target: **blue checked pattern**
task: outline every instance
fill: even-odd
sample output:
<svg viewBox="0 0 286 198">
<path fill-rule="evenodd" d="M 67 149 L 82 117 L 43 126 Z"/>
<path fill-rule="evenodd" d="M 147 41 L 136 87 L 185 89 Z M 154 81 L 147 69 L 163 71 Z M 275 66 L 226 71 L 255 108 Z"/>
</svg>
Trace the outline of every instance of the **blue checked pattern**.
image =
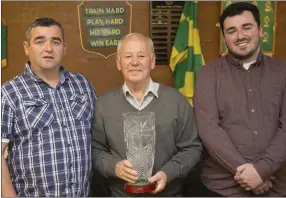
<svg viewBox="0 0 286 198">
<path fill-rule="evenodd" d="M 94 88 L 82 75 L 69 72 L 62 67 L 60 69 L 61 72 L 59 85 L 56 89 L 52 88 L 33 73 L 27 62 L 24 72 L 6 83 L 2 87 L 2 114 L 1 131 L 2 139 L 9 139 L 9 152 L 7 161 L 14 187 L 18 196 L 22 197 L 27 196 L 36 197 L 40 196 L 59 197 L 73 197 L 88 196 L 90 187 L 90 181 L 92 165 L 91 164 L 91 123 L 96 95 Z"/>
</svg>

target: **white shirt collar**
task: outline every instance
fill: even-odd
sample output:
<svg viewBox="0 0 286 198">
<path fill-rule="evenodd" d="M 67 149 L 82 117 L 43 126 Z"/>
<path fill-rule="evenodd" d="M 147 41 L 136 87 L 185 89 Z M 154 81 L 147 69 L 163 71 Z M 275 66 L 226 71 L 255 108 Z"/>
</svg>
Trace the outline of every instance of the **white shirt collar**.
<svg viewBox="0 0 286 198">
<path fill-rule="evenodd" d="M 155 82 L 153 82 L 151 78 L 150 79 L 147 90 L 146 91 L 144 95 L 144 97 L 150 92 L 154 94 L 154 96 L 158 98 L 158 94 L 159 84 Z M 134 95 L 132 93 L 126 84 L 125 82 L 122 87 L 124 95 L 126 96 L 124 97 L 127 97 L 127 93 L 132 94 L 130 95 Z"/>
</svg>

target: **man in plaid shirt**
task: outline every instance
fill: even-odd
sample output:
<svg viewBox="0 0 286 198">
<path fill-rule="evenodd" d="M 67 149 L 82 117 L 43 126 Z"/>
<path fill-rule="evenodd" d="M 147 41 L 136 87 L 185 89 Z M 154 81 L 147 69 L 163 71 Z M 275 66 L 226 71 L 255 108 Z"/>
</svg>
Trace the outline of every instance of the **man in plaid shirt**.
<svg viewBox="0 0 286 198">
<path fill-rule="evenodd" d="M 6 83 L 2 87 L 2 118 L 1 127 L 2 147 L 2 196 L 8 197 L 25 196 L 73 197 L 88 196 L 90 187 L 91 165 L 91 122 L 96 95 L 95 90 L 91 83 L 82 75 L 69 72 L 60 65 L 66 50 L 66 45 L 64 39 L 64 32 L 60 23 L 50 18 L 41 18 L 34 21 L 26 31 L 26 40 L 24 44 L 24 50 L 29 60 L 26 64 L 24 72 Z M 3 155 L 8 146 L 8 157 L 6 162 Z"/>
</svg>

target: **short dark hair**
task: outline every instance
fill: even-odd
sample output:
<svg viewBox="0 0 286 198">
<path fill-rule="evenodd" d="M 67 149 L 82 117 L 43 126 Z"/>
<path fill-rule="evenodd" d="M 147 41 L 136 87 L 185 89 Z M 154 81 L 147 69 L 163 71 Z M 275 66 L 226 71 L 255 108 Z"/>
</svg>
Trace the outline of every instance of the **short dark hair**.
<svg viewBox="0 0 286 198">
<path fill-rule="evenodd" d="M 30 38 L 30 33 L 32 28 L 41 27 L 48 27 L 53 26 L 55 25 L 59 27 L 61 31 L 63 39 L 64 41 L 64 31 L 60 23 L 54 19 L 52 18 L 39 18 L 35 20 L 27 29 L 25 35 L 25 39 L 29 44 Z"/>
<path fill-rule="evenodd" d="M 238 2 L 230 5 L 225 9 L 220 17 L 220 27 L 223 34 L 224 34 L 223 29 L 224 31 L 224 26 L 223 24 L 226 18 L 229 17 L 239 15 L 243 13 L 245 11 L 250 11 L 252 14 L 258 26 L 260 26 L 260 16 L 259 9 L 254 5 L 250 3 L 244 2 Z"/>
</svg>

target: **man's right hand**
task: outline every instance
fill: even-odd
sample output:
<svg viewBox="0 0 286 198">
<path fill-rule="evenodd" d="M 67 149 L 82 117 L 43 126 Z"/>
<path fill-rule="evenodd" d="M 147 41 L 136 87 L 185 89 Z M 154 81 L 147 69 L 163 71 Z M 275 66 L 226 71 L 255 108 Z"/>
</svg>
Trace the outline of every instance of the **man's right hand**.
<svg viewBox="0 0 286 198">
<path fill-rule="evenodd" d="M 2 187 L 1 197 L 16 197 L 17 195 L 15 191 L 14 186 L 12 184 L 10 175 L 6 160 L 4 156 L 5 151 L 8 145 L 8 143 L 6 143 L 2 142 L 2 154 L 1 158 L 2 170 L 1 169 L 2 173 L 1 178 L 2 178 L 1 189 Z"/>
<path fill-rule="evenodd" d="M 256 188 L 252 190 L 256 195 L 260 195 L 268 191 L 269 191 L 269 189 L 273 187 L 273 185 L 271 181 L 272 179 L 272 181 L 275 180 L 275 177 L 271 176 L 269 180 L 264 181 L 261 185 Z"/>
<path fill-rule="evenodd" d="M 115 167 L 115 172 L 116 176 L 126 181 L 131 183 L 135 183 L 138 178 L 137 177 L 137 173 L 132 167 L 132 165 L 130 161 L 126 160 L 122 160 L 117 163 Z"/>
<path fill-rule="evenodd" d="M 248 163 L 247 163 L 237 167 L 237 171 L 235 176 L 234 179 L 243 187 L 247 190 L 247 189 L 251 189 L 251 190 L 256 188 L 263 183 L 263 181 L 261 177 L 253 165 L 254 164 Z"/>
</svg>

